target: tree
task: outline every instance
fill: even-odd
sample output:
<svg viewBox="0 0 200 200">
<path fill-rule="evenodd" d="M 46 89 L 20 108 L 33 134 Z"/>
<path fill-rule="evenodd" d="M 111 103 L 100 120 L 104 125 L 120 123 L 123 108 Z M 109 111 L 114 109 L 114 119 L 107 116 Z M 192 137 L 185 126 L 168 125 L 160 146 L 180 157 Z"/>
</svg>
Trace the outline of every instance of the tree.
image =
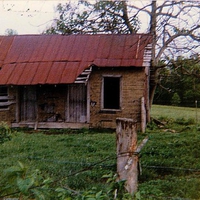
<svg viewBox="0 0 200 200">
<path fill-rule="evenodd" d="M 59 18 L 54 20 L 53 26 L 45 31 L 48 34 L 76 34 L 93 33 L 91 34 L 100 33 L 122 33 L 126 34 L 128 33 L 133 34 L 131 33 L 136 33 L 139 28 L 139 21 L 137 17 L 129 13 L 131 13 L 126 1 L 98 1 L 95 3 L 90 3 L 87 1 L 80 0 L 75 4 L 70 3 L 62 4 L 58 4 L 57 9 L 58 14 L 59 12 Z"/>
<path fill-rule="evenodd" d="M 178 94 L 176 93 L 174 93 L 171 100 L 171 104 L 175 106 L 178 106 L 180 103 L 180 98 Z"/>
<path fill-rule="evenodd" d="M 5 35 L 17 35 L 18 34 L 16 30 L 10 29 L 6 29 L 5 31 Z"/>
<path fill-rule="evenodd" d="M 138 31 L 140 23 L 139 19 L 148 18 L 147 27 L 146 32 L 153 34 L 152 53 L 152 60 L 150 70 L 150 106 L 152 105 L 155 92 L 158 82 L 159 74 L 168 66 L 168 62 L 180 55 L 187 54 L 193 54 L 199 46 L 200 38 L 199 31 L 200 33 L 200 3 L 197 1 L 161 1 L 151 0 L 142 2 L 129 0 L 119 1 L 98 1 L 94 3 L 90 3 L 86 1 L 80 0 L 77 5 L 80 9 L 69 4 L 64 5 L 60 4 L 58 5 L 59 19 L 55 20 L 55 21 L 51 28 L 46 31 L 46 33 L 71 34 L 74 33 L 123 33 L 131 34 Z"/>
<path fill-rule="evenodd" d="M 158 83 L 158 79 L 160 71 L 167 66 L 167 62 L 160 62 L 161 59 L 166 59 L 164 60 L 169 61 L 177 56 L 181 54 L 188 53 L 192 54 L 196 50 L 199 45 L 200 39 L 199 30 L 200 32 L 200 20 L 199 16 L 195 16 L 194 13 L 199 14 L 200 12 L 200 6 L 199 2 L 195 2 L 189 1 L 186 2 L 182 1 L 165 1 L 159 5 L 157 5 L 157 1 L 153 0 L 150 6 L 151 7 L 151 11 L 148 10 L 149 4 L 140 11 L 147 13 L 150 19 L 150 31 L 153 35 L 152 54 L 151 72 L 150 85 L 150 105 L 152 105 L 156 87 Z M 139 7 L 134 6 L 136 10 L 140 10 Z"/>
<path fill-rule="evenodd" d="M 174 98 L 178 96 L 180 99 L 179 105 L 184 106 L 190 106 L 194 107 L 195 101 L 200 99 L 200 63 L 198 57 L 186 58 L 184 58 L 180 56 L 175 60 L 171 60 L 170 64 L 168 65 L 169 67 L 162 71 L 159 75 L 159 80 L 158 84 L 162 86 L 156 90 L 154 101 L 158 104 L 165 104 L 172 105 L 170 104 L 179 98 Z"/>
</svg>

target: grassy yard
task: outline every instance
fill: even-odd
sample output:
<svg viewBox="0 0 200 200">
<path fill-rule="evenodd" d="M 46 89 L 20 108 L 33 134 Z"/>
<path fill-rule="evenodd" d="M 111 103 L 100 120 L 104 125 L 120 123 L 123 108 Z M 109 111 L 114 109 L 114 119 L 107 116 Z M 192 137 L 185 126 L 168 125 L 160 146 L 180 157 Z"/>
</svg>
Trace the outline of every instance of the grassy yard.
<svg viewBox="0 0 200 200">
<path fill-rule="evenodd" d="M 12 166 L 18 165 L 18 161 L 22 162 L 27 168 L 27 172 L 39 169 L 42 173 L 43 177 L 51 177 L 53 180 L 53 187 L 62 187 L 66 186 L 74 190 L 79 191 L 89 190 L 94 186 L 100 190 L 105 190 L 108 186 L 102 176 L 107 174 L 116 172 L 116 141 L 115 131 L 101 130 L 90 130 L 84 129 L 79 131 L 65 130 L 61 130 L 57 131 L 53 130 L 49 131 L 40 130 L 36 131 L 30 130 L 16 130 L 11 140 L 0 145 L 0 188 L 3 188 L 7 181 L 4 176 L 4 170 Z M 170 199 L 177 200 L 200 199 L 200 132 L 197 124 L 195 123 L 196 111 L 191 108 L 184 108 L 154 105 L 152 109 L 152 116 L 164 122 L 165 126 L 159 126 L 153 122 L 149 125 L 145 134 L 138 133 L 139 141 L 147 135 L 149 136 L 149 140 L 142 150 L 140 157 L 140 164 L 142 171 L 139 177 L 139 187 L 140 199 L 148 200 L 153 199 Z M 0 189 L 0 197 L 4 194 Z"/>
<path fill-rule="evenodd" d="M 26 134 L 22 131 L 15 133 L 11 141 L 3 143 L 0 147 L 0 168 L 1 172 L 5 169 L 11 166 L 16 165 L 18 161 L 33 169 L 40 169 L 44 174 L 44 176 L 49 176 L 60 182 L 68 184 L 71 188 L 78 188 L 82 190 L 88 189 L 88 184 L 94 184 L 98 185 L 103 175 L 109 173 L 111 168 L 113 168 L 115 161 L 115 141 L 113 133 L 100 133 L 96 131 L 95 132 L 84 130 L 71 133 L 71 131 L 65 131 L 62 133 L 56 131 L 52 132 L 42 131 L 33 132 L 27 129 Z M 106 158 L 109 158 L 102 163 L 99 162 Z M 95 166 L 89 171 L 91 165 Z M 81 174 L 77 172 L 84 170 Z"/>
</svg>

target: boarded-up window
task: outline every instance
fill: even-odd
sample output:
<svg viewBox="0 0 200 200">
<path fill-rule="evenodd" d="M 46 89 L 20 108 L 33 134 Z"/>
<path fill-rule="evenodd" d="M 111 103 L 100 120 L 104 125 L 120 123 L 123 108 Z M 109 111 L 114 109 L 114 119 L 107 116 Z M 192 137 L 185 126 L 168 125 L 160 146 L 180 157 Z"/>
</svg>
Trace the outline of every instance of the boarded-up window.
<svg viewBox="0 0 200 200">
<path fill-rule="evenodd" d="M 104 77 L 103 80 L 103 109 L 120 109 L 120 77 Z"/>
<path fill-rule="evenodd" d="M 0 110 L 8 109 L 8 105 L 9 107 L 8 102 L 8 88 L 5 86 L 0 86 Z"/>
</svg>

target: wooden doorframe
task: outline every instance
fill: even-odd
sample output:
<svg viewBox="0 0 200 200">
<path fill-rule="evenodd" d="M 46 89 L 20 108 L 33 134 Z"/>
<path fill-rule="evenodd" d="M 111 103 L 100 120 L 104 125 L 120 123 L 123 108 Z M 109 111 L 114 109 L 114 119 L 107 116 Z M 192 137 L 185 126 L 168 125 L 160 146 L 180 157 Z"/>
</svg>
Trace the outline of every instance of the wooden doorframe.
<svg viewBox="0 0 200 200">
<path fill-rule="evenodd" d="M 36 121 L 37 115 L 37 95 L 36 86 L 23 86 L 18 89 L 19 95 L 19 108 L 18 113 L 19 111 L 18 117 L 19 115 L 18 120 L 21 121 Z M 30 99 L 31 96 L 28 94 L 26 94 L 28 98 L 26 100 L 28 101 L 24 101 L 25 89 L 29 89 L 27 88 L 32 89 L 28 92 L 32 92 L 33 91 L 32 95 L 33 99 Z M 24 106 L 24 108 L 21 107 Z M 35 99 L 35 103 L 34 101 Z M 31 110 L 30 108 L 31 106 Z M 23 112 L 25 113 L 22 113 Z"/>
<path fill-rule="evenodd" d="M 88 85 L 76 83 L 77 84 L 72 84 L 68 85 L 67 90 L 66 104 L 65 113 L 65 120 L 66 122 L 79 123 L 88 123 L 89 119 L 89 96 Z M 86 96 L 83 96 L 82 102 L 83 103 L 79 102 L 80 103 L 76 108 L 78 109 L 74 112 L 75 114 L 74 116 L 72 112 L 72 114 L 73 116 L 70 115 L 70 111 L 74 105 L 74 108 L 75 110 L 76 102 L 77 104 L 81 97 L 76 95 L 78 95 L 78 88 L 76 90 L 76 86 L 77 87 L 81 87 L 82 85 L 85 91 L 82 91 L 86 94 L 84 94 L 79 91 L 80 93 L 79 95 L 82 94 Z M 73 93 L 75 95 L 74 98 L 74 99 L 70 96 L 70 87 L 73 87 L 74 85 L 75 89 L 75 91 L 73 92 L 77 92 L 77 93 Z M 81 117 L 85 118 L 86 119 L 81 119 Z M 74 104 L 73 104 L 73 100 L 74 100 Z M 70 105 L 72 103 L 73 105 Z M 71 97 L 71 101 L 70 99 Z M 76 101 L 77 99 L 77 102 Z M 77 113 L 78 112 L 80 113 Z"/>
</svg>

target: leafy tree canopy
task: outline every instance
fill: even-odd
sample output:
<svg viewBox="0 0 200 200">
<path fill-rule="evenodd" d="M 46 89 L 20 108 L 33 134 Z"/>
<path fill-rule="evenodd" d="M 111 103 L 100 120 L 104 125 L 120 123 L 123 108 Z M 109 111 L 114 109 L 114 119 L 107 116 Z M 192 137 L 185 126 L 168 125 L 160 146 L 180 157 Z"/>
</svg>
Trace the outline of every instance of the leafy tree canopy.
<svg viewBox="0 0 200 200">
<path fill-rule="evenodd" d="M 100 33 L 121 33 L 125 34 L 130 33 L 135 33 L 139 30 L 140 23 L 137 17 L 132 13 L 131 15 L 130 9 L 127 5 L 126 1 L 98 1 L 95 3 L 91 3 L 88 1 L 80 0 L 76 3 L 58 4 L 57 9 L 58 14 L 59 18 L 54 20 L 53 26 L 46 30 L 46 34 L 74 34 L 93 33 L 91 34 Z"/>
<path fill-rule="evenodd" d="M 16 30 L 12 29 L 6 29 L 5 31 L 5 35 L 17 35 L 18 34 Z"/>
<path fill-rule="evenodd" d="M 165 104 L 170 105 L 175 102 L 173 101 L 175 100 L 179 100 L 179 105 L 184 106 L 194 106 L 194 104 L 196 100 L 200 101 L 200 63 L 198 57 L 199 56 L 195 56 L 190 58 L 184 58 L 180 56 L 175 60 L 171 60 L 168 66 L 159 73 L 158 80 L 158 86 L 155 94 L 154 103 L 159 104 Z"/>
</svg>

